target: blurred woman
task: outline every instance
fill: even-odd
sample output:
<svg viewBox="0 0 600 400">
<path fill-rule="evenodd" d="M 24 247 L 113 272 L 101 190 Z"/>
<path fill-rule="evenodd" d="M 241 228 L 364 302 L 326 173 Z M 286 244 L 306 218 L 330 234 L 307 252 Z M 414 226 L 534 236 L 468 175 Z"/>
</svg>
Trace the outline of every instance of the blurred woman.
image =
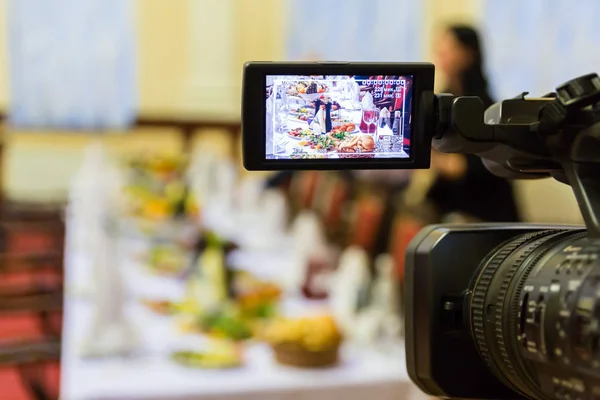
<svg viewBox="0 0 600 400">
<path fill-rule="evenodd" d="M 427 198 L 442 216 L 454 213 L 458 213 L 470 219 L 491 222 L 515 222 L 520 220 L 511 183 L 504 179 L 496 177 L 487 170 L 479 157 L 473 155 L 445 154 L 433 151 L 431 165 L 438 175 L 436 180 L 428 192 Z M 487 108 L 494 103 L 488 89 L 488 83 L 483 71 L 482 49 L 478 33 L 471 27 L 460 25 L 452 25 L 444 31 L 436 43 L 436 67 L 446 78 L 448 92 L 458 96 L 479 96 Z"/>
</svg>

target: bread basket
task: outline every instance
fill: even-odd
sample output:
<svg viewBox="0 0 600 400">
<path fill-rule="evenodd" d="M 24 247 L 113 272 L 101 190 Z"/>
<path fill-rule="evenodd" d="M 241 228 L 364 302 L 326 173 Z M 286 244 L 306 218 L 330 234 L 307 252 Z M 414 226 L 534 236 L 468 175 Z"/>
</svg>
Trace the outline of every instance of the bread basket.
<svg viewBox="0 0 600 400">
<path fill-rule="evenodd" d="M 318 351 L 311 351 L 306 349 L 298 344 L 290 343 L 279 344 L 273 345 L 273 349 L 276 361 L 281 364 L 303 368 L 320 368 L 329 367 L 338 363 L 340 343 L 330 349 Z"/>
</svg>

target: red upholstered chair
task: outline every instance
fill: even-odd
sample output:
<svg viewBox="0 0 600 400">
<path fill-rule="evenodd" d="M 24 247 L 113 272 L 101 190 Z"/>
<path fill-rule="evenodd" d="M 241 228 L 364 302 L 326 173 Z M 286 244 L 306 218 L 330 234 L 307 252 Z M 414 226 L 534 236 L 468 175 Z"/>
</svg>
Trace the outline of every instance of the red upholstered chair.
<svg viewBox="0 0 600 400">
<path fill-rule="evenodd" d="M 314 208 L 322 218 L 326 231 L 327 237 L 333 242 L 342 244 L 344 234 L 348 227 L 345 213 L 348 211 L 350 199 L 350 184 L 336 174 L 330 174 L 324 173 L 317 182 L 313 204 Z"/>
<path fill-rule="evenodd" d="M 31 399 L 53 399 L 58 397 L 58 379 L 48 380 L 46 375 L 53 368 L 54 372 L 58 371 L 60 354 L 61 321 L 63 302 L 63 261 L 65 234 L 65 225 L 60 210 L 43 210 L 39 207 L 35 207 L 28 212 L 27 207 L 15 207 L 14 203 L 9 207 L 5 206 L 1 212 L 0 231 L 0 367 L 16 370 Z"/>
<path fill-rule="evenodd" d="M 292 205 L 295 210 L 300 210 L 312 208 L 319 180 L 323 178 L 324 174 L 317 171 L 303 171 L 295 174 L 292 180 L 290 190 L 290 198 Z"/>
<path fill-rule="evenodd" d="M 370 193 L 365 193 L 358 197 L 355 203 L 349 226 L 349 236 L 348 245 L 355 245 L 364 248 L 367 252 L 371 252 L 377 238 L 377 233 L 382 220 L 384 209 L 384 199 L 378 195 Z"/>
<path fill-rule="evenodd" d="M 391 236 L 390 253 L 394 259 L 395 273 L 399 280 L 402 282 L 404 281 L 404 274 L 406 251 L 409 243 L 424 226 L 425 225 L 421 219 L 405 215 L 402 215 L 396 218 Z"/>
</svg>

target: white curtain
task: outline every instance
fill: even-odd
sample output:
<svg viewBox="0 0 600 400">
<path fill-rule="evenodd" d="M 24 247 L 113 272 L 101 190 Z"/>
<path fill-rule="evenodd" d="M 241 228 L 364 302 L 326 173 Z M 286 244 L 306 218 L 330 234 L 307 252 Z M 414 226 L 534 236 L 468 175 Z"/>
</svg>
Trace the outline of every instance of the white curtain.
<svg viewBox="0 0 600 400">
<path fill-rule="evenodd" d="M 600 72 L 600 36 L 598 32 L 600 21 L 600 0 L 579 0 L 575 1 L 553 0 L 484 0 L 483 30 L 487 55 L 486 60 L 494 96 L 498 100 L 514 96 L 526 91 L 534 95 L 541 95 L 554 91 L 555 87 L 572 78 L 592 72 Z"/>
<path fill-rule="evenodd" d="M 293 60 L 303 60 L 312 59 L 338 61 L 370 61 L 374 62 L 393 61 L 418 61 L 423 59 L 422 47 L 420 38 L 423 2 L 415 0 L 291 0 L 287 19 L 287 25 L 289 29 L 287 45 L 288 57 Z"/>
<path fill-rule="evenodd" d="M 137 110 L 136 54 L 133 21 L 133 0 L 10 0 L 8 11 L 9 30 L 10 96 L 10 118 L 13 125 L 23 127 L 73 129 L 97 129 L 120 128 L 127 126 L 135 117 Z"/>
</svg>

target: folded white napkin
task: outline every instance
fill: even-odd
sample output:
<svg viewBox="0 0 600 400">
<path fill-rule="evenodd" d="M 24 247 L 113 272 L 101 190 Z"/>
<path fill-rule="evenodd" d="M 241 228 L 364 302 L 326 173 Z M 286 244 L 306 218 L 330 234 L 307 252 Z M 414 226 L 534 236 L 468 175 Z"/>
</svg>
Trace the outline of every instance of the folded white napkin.
<svg viewBox="0 0 600 400">
<path fill-rule="evenodd" d="M 96 234 L 95 252 L 91 253 L 93 266 L 93 276 L 95 288 L 94 299 L 92 306 L 92 320 L 85 338 L 83 352 L 85 356 L 97 356 L 101 357 L 108 356 L 128 355 L 134 353 L 138 346 L 138 333 L 131 320 L 125 316 L 126 290 L 120 268 L 123 263 L 119 253 L 117 243 L 118 239 L 113 232 L 105 230 Z"/>
<path fill-rule="evenodd" d="M 293 245 L 289 266 L 282 271 L 282 282 L 290 291 L 296 291 L 300 289 L 307 275 L 308 263 L 312 257 L 327 257 L 328 253 L 327 243 L 324 232 L 324 228 L 320 219 L 313 211 L 304 211 L 299 214 L 293 222 L 291 229 L 291 234 Z"/>
<path fill-rule="evenodd" d="M 368 256 L 364 249 L 356 246 L 351 246 L 343 251 L 340 258 L 338 268 L 332 279 L 329 294 L 330 305 L 334 316 L 344 331 L 348 336 L 352 336 L 354 332 L 354 326 L 356 322 L 358 314 L 357 307 L 361 298 L 371 281 L 368 262 Z"/>
<path fill-rule="evenodd" d="M 236 190 L 237 194 L 236 199 L 236 207 L 243 213 L 255 213 L 260 211 L 261 197 L 263 193 L 264 183 L 264 179 L 254 176 L 250 176 L 242 179 L 239 186 Z"/>
</svg>

